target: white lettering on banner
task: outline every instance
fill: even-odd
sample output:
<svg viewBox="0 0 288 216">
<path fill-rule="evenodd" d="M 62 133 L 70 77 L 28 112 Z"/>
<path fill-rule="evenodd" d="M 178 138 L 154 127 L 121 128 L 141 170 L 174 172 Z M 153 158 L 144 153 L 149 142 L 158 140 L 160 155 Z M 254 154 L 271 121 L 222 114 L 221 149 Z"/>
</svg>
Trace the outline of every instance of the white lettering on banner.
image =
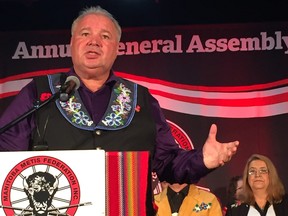
<svg viewBox="0 0 288 216">
<path fill-rule="evenodd" d="M 261 51 L 280 50 L 284 50 L 284 54 L 288 54 L 288 36 L 282 36 L 282 31 L 276 31 L 274 34 L 269 36 L 266 32 L 260 32 L 259 36 L 238 38 L 209 38 L 205 40 L 201 39 L 200 35 L 192 35 L 189 45 L 185 52 L 188 53 L 202 53 L 225 52 L 229 51 L 232 52 Z M 118 55 L 132 55 L 147 54 L 162 53 L 166 54 L 169 53 L 183 53 L 182 35 L 176 34 L 173 39 L 158 39 L 138 41 L 134 41 L 120 42 L 119 44 Z M 21 41 L 18 45 L 12 59 L 32 59 L 55 58 L 60 58 L 71 57 L 70 44 L 42 45 L 27 46 L 25 42 Z"/>
<path fill-rule="evenodd" d="M 284 49 L 282 42 L 283 41 L 286 48 L 284 53 L 288 55 L 288 36 L 282 36 L 282 31 L 278 31 L 274 33 L 275 37 L 271 36 L 267 36 L 267 32 L 260 32 L 260 37 L 246 38 L 234 38 L 226 39 L 228 38 L 212 39 L 208 39 L 203 43 L 199 35 L 193 35 L 190 42 L 189 46 L 186 51 L 186 53 L 193 53 L 195 52 L 200 53 L 223 52 L 230 51 L 234 52 L 239 51 L 260 51 L 271 50 L 276 49 L 274 50 Z"/>
<path fill-rule="evenodd" d="M 118 55 L 134 55 L 143 54 L 158 53 L 162 52 L 163 53 L 183 53 L 183 50 L 181 49 L 182 41 L 182 36 L 180 35 L 175 35 L 175 41 L 171 40 L 161 40 L 163 39 L 149 41 L 147 40 L 140 42 L 140 43 L 136 41 L 132 42 L 126 42 L 124 43 L 120 42 L 118 51 Z"/>
<path fill-rule="evenodd" d="M 25 42 L 19 42 L 15 52 L 13 56 L 12 55 L 12 59 L 28 59 L 47 58 L 58 58 L 71 57 L 70 46 L 69 44 L 65 45 L 49 45 L 41 46 L 43 45 L 32 46 L 28 47 L 30 48 L 28 51 L 28 49 Z"/>
</svg>

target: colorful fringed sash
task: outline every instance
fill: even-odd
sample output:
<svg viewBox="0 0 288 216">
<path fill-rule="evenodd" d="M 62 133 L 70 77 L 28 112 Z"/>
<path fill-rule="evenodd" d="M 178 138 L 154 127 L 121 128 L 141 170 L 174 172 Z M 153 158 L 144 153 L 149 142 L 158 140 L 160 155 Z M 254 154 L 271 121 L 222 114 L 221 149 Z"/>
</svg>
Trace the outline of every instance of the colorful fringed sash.
<svg viewBox="0 0 288 216">
<path fill-rule="evenodd" d="M 142 216 L 146 215 L 146 197 L 147 189 L 148 167 L 149 153 L 144 151 L 140 152 L 106 152 L 106 216 Z"/>
</svg>

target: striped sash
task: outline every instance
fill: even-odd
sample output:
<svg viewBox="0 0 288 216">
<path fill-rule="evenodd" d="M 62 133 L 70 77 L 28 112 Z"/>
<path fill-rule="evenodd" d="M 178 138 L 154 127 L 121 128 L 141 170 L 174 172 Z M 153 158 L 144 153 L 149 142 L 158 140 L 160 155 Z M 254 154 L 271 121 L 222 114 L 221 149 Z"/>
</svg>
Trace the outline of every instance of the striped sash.
<svg viewBox="0 0 288 216">
<path fill-rule="evenodd" d="M 106 152 L 106 216 L 142 216 L 146 215 L 146 196 L 147 188 L 148 168 L 149 152 L 143 151 L 139 152 Z"/>
</svg>

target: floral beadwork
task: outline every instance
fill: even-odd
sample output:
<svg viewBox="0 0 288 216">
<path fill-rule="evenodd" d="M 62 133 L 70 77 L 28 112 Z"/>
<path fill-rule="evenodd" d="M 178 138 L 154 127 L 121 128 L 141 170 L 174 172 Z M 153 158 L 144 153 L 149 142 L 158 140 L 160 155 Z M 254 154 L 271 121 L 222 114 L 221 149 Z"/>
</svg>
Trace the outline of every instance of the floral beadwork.
<svg viewBox="0 0 288 216">
<path fill-rule="evenodd" d="M 193 211 L 198 212 L 199 212 L 203 210 L 207 210 L 211 208 L 212 203 L 206 203 L 202 202 L 200 205 L 196 204 L 196 205 L 193 209 Z"/>
<path fill-rule="evenodd" d="M 75 103 L 76 99 L 75 96 L 71 96 L 68 101 L 64 102 L 59 101 L 61 106 L 66 112 L 67 116 L 69 116 L 72 122 L 82 126 L 90 126 L 94 123 L 93 122 L 87 114 L 81 110 L 81 104 L 76 102 Z"/>
<path fill-rule="evenodd" d="M 127 119 L 129 113 L 132 107 L 131 104 L 132 101 L 130 96 L 131 92 L 131 90 L 126 87 L 123 83 L 120 83 L 118 87 L 114 89 L 114 91 L 116 98 L 113 102 L 113 106 L 112 104 L 111 108 L 113 112 L 112 113 L 108 113 L 104 119 L 101 121 L 107 126 L 114 127 L 114 128 L 119 126 L 124 125 L 124 120 Z"/>
</svg>

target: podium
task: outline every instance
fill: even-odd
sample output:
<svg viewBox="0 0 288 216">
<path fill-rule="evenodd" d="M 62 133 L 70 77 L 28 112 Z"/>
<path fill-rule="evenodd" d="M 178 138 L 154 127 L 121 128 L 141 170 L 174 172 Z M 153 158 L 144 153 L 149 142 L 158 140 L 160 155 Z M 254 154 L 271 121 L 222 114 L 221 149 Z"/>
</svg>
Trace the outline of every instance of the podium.
<svg viewBox="0 0 288 216">
<path fill-rule="evenodd" d="M 11 152 L 0 152 L 0 162 L 1 166 L 0 175 L 0 187 L 1 191 L 0 212 L 0 216 L 29 215 L 88 216 L 86 215 L 101 216 L 126 216 L 145 215 L 146 207 L 146 199 L 149 152 L 106 152 L 102 150 L 64 150 L 62 151 L 33 151 Z"/>
</svg>

